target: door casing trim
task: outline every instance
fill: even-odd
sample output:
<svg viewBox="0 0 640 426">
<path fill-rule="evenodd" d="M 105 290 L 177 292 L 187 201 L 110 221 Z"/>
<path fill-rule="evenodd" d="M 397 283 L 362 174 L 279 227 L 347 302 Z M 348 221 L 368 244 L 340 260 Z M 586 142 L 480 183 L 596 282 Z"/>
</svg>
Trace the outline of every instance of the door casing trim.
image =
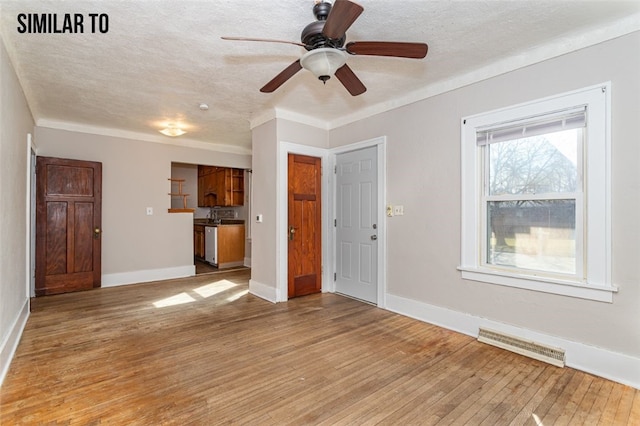
<svg viewBox="0 0 640 426">
<path fill-rule="evenodd" d="M 277 181 L 276 196 L 277 200 L 276 213 L 276 251 L 277 255 L 276 276 L 276 302 L 284 302 L 288 300 L 288 244 L 287 240 L 288 218 L 288 186 L 288 154 L 296 154 L 312 156 L 321 158 L 322 177 L 321 182 L 321 195 L 322 211 L 321 215 L 322 272 L 321 276 L 322 282 L 322 292 L 330 291 L 327 287 L 329 272 L 326 259 L 330 259 L 328 248 L 328 223 L 329 218 L 328 201 L 329 192 L 328 177 L 328 166 L 329 151 L 325 149 L 282 141 L 278 144 L 277 169 Z"/>
<path fill-rule="evenodd" d="M 318 157 L 322 158 L 322 177 L 321 181 L 322 195 L 322 292 L 335 292 L 335 284 L 333 280 L 333 275 L 336 269 L 335 256 L 335 229 L 332 225 L 336 211 L 334 167 L 336 163 L 335 155 L 342 153 L 377 146 L 378 160 L 378 224 L 379 228 L 378 239 L 378 307 L 384 308 L 386 304 L 385 296 L 386 292 L 386 243 L 387 239 L 385 210 L 386 200 L 386 135 L 376 138 L 330 149 L 309 146 L 283 141 L 278 142 L 276 168 L 277 172 L 276 193 L 276 251 L 277 255 L 276 276 L 276 302 L 286 302 L 288 298 L 288 259 L 287 242 L 288 208 L 287 204 L 288 162 L 288 154 L 298 154 Z"/>
<path fill-rule="evenodd" d="M 38 154 L 37 146 L 31 133 L 27 133 L 27 165 L 26 204 L 26 222 L 27 226 L 26 245 L 26 295 L 27 299 L 35 296 L 35 257 L 36 227 L 35 219 L 36 205 L 36 162 Z"/>
</svg>

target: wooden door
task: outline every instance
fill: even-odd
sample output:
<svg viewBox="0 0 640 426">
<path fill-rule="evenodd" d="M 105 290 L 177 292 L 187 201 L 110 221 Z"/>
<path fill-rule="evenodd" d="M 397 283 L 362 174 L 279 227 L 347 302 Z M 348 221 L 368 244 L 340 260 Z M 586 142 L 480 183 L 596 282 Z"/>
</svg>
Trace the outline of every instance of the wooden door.
<svg viewBox="0 0 640 426">
<path fill-rule="evenodd" d="M 322 260 L 321 251 L 321 159 L 302 155 L 288 154 L 288 218 L 289 222 L 288 231 L 289 238 L 288 247 L 288 298 L 321 292 L 321 264 Z"/>
<path fill-rule="evenodd" d="M 378 263 L 377 259 L 378 253 L 377 196 L 377 147 L 373 146 L 368 148 L 336 155 L 336 189 L 337 193 L 336 244 L 336 292 L 377 304 L 378 296 L 377 273 Z"/>
<path fill-rule="evenodd" d="M 36 173 L 37 186 L 36 193 L 36 279 L 35 289 L 37 296 L 89 289 L 101 286 L 101 163 L 45 157 L 38 157 Z"/>
</svg>

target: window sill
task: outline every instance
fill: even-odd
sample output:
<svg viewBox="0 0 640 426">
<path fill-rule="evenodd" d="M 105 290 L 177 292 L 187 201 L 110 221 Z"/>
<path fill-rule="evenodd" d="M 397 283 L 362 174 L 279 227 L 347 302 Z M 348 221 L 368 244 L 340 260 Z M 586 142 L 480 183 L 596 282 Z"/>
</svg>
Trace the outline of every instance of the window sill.
<svg viewBox="0 0 640 426">
<path fill-rule="evenodd" d="M 518 275 L 505 272 L 486 269 L 461 266 L 457 268 L 461 273 L 463 279 L 488 283 L 566 296 L 596 301 L 612 303 L 613 299 L 613 293 L 618 291 L 617 287 L 611 286 L 598 286 L 537 276 Z"/>
</svg>

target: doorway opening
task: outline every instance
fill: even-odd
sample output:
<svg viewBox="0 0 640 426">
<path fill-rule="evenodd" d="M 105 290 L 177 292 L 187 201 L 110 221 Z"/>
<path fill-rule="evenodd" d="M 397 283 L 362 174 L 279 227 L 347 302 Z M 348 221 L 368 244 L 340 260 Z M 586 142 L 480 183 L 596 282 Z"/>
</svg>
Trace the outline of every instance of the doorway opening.
<svg viewBox="0 0 640 426">
<path fill-rule="evenodd" d="M 270 300 L 282 302 L 288 301 L 288 256 L 283 254 L 287 252 L 288 242 L 288 199 L 287 195 L 288 171 L 288 155 L 292 153 L 321 158 L 323 167 L 321 179 L 322 225 L 322 270 L 321 275 L 323 292 L 335 292 L 334 272 L 336 274 L 336 239 L 334 223 L 336 212 L 336 199 L 334 166 L 337 155 L 348 152 L 370 147 L 376 147 L 377 159 L 373 167 L 377 169 L 377 191 L 378 195 L 375 211 L 377 230 L 377 242 L 378 248 L 376 256 L 377 294 L 376 306 L 385 307 L 386 269 L 386 222 L 385 209 L 386 197 L 385 193 L 386 177 L 385 171 L 386 163 L 386 137 L 380 137 L 332 149 L 326 149 L 280 141 L 278 146 L 277 179 L 278 192 L 276 234 L 276 252 L 282 254 L 277 258 L 276 275 L 276 292 Z"/>
<path fill-rule="evenodd" d="M 174 182 L 180 182 L 181 195 L 188 194 L 186 199 L 182 196 L 171 196 L 171 208 L 179 209 L 185 206 L 192 211 L 193 223 L 193 254 L 194 270 L 196 275 L 228 271 L 238 269 L 246 269 L 250 263 L 250 247 L 248 247 L 250 236 L 249 220 L 250 204 L 250 172 L 243 169 L 221 166 L 171 162 L 171 194 L 177 194 L 173 187 Z"/>
</svg>

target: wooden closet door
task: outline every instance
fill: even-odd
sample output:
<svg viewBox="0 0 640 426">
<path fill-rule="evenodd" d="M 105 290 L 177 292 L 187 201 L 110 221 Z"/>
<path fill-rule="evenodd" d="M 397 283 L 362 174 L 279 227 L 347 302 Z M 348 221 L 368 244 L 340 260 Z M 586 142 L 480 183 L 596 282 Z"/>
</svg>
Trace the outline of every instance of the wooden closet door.
<svg viewBox="0 0 640 426">
<path fill-rule="evenodd" d="M 101 285 L 101 163 L 46 157 L 39 157 L 37 161 L 36 176 L 37 183 L 36 196 L 36 280 L 35 287 L 37 296 L 90 289 Z"/>
<path fill-rule="evenodd" d="M 288 159 L 288 216 L 289 224 L 288 233 L 289 237 L 288 246 L 288 298 L 320 292 L 322 283 L 321 210 L 321 158 L 289 154 Z"/>
</svg>

